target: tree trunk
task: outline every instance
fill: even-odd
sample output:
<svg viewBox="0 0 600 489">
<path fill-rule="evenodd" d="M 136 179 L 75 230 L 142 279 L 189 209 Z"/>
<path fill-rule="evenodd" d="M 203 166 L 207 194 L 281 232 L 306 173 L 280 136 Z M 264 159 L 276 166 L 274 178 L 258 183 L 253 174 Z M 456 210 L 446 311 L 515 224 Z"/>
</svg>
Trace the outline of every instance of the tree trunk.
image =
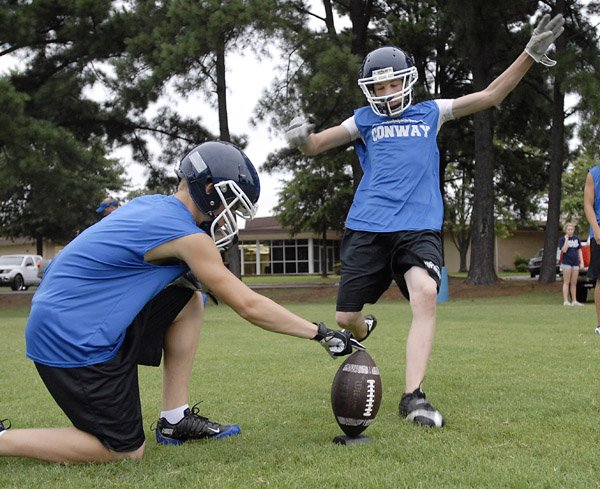
<svg viewBox="0 0 600 489">
<path fill-rule="evenodd" d="M 373 15 L 373 0 L 352 0 L 347 4 L 348 13 L 352 26 L 350 48 L 352 53 L 356 55 L 361 59 L 365 57 L 368 51 L 367 47 L 369 27 L 370 22 Z M 353 187 L 355 192 L 363 175 L 363 171 L 355 152 L 355 156 L 352 159 L 351 165 L 353 178 Z M 356 85 L 356 78 L 349 76 L 345 82 L 355 90 Z"/>
<path fill-rule="evenodd" d="M 494 170 L 493 147 L 493 123 L 492 110 L 488 109 L 474 114 L 475 164 L 472 220 L 471 233 L 471 251 L 470 268 L 466 283 L 473 285 L 488 285 L 496 282 L 494 252 L 495 240 L 494 217 L 494 187 L 493 182 Z M 472 43 L 470 48 L 471 68 L 473 75 L 473 88 L 475 92 L 485 89 L 492 80 L 492 64 L 489 59 L 493 59 L 492 46 L 489 42 L 489 34 L 486 30 L 486 22 L 490 21 L 481 9 L 477 7 L 477 11 L 473 16 L 475 23 L 467 25 Z"/>
<path fill-rule="evenodd" d="M 227 95 L 226 94 L 227 87 L 226 80 L 225 45 L 225 41 L 223 36 L 216 52 L 216 70 L 218 110 L 219 126 L 219 136 L 222 141 L 230 142 L 231 138 L 228 123 Z"/>
<path fill-rule="evenodd" d="M 476 162 L 474 180 L 474 198 L 471 235 L 471 253 L 470 268 L 466 283 L 474 285 L 489 285 L 497 281 L 494 264 L 495 231 L 494 226 L 494 198 L 493 175 L 494 166 L 493 159 L 492 141 L 493 135 L 491 110 L 488 109 L 474 115 L 475 151 Z"/>
<path fill-rule="evenodd" d="M 470 233 L 467 231 L 463 231 L 456 233 L 452 233 L 452 240 L 456 247 L 459 254 L 459 272 L 468 272 L 467 263 L 467 256 L 469 248 L 470 242 Z"/>
<path fill-rule="evenodd" d="M 322 232 L 321 260 L 321 277 L 325 279 L 328 275 L 328 258 L 326 242 L 327 242 L 327 229 L 325 228 Z"/>
<path fill-rule="evenodd" d="M 37 236 L 35 242 L 36 240 L 36 253 L 41 256 L 43 256 L 43 237 L 39 236 Z"/>
<path fill-rule="evenodd" d="M 556 282 L 556 252 L 558 244 L 560 224 L 560 215 L 562 184 L 562 178 L 565 144 L 564 113 L 564 107 L 565 95 L 561 87 L 564 77 L 558 66 L 554 68 L 555 77 L 553 85 L 553 101 L 551 139 L 551 150 L 549 174 L 548 210 L 546 224 L 544 244 L 544 251 L 539 279 L 540 283 L 546 284 Z M 556 44 L 559 53 L 564 50 L 567 38 L 563 35 L 557 39 Z M 563 0 L 559 0 L 556 4 L 556 10 L 553 14 L 561 13 L 565 14 L 565 4 Z"/>
<path fill-rule="evenodd" d="M 225 45 L 225 41 L 223 36 L 216 51 L 216 71 L 218 108 L 219 128 L 219 136 L 222 141 L 230 142 L 231 139 L 228 124 L 227 96 L 226 91 L 227 87 L 226 80 Z M 237 241 L 227 252 L 228 261 L 230 270 L 236 277 L 241 278 L 241 269 L 240 250 Z"/>
</svg>

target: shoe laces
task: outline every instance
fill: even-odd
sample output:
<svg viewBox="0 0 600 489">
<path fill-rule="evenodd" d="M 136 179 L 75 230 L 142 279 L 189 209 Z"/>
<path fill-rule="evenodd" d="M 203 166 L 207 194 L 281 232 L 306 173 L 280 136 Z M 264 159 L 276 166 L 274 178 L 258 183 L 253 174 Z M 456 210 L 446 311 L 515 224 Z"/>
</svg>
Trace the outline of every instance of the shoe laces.
<svg viewBox="0 0 600 489">
<path fill-rule="evenodd" d="M 412 392 L 407 395 L 411 398 L 417 398 L 426 399 L 426 396 L 423 390 L 419 387 Z"/>
<path fill-rule="evenodd" d="M 216 430 L 220 430 L 220 425 L 211 421 L 206 417 L 199 415 L 199 410 L 198 405 L 202 402 L 200 401 L 191 407 L 189 411 L 179 423 L 177 427 L 183 435 L 188 436 L 200 433 L 205 433 L 207 427 L 212 428 Z M 207 432 L 207 434 L 214 434 L 214 432 Z"/>
</svg>

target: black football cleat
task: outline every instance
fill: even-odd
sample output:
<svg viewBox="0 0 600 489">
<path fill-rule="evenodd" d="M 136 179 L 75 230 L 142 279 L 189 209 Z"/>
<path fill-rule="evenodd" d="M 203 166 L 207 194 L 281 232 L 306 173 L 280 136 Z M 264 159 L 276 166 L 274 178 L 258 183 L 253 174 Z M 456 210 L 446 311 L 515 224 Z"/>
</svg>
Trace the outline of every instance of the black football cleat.
<svg viewBox="0 0 600 489">
<path fill-rule="evenodd" d="M 433 427 L 443 427 L 445 422 L 441 413 L 431 406 L 427 400 L 424 392 L 419 388 L 411 393 L 403 393 L 399 407 L 399 412 L 401 416 L 410 421 L 422 426 Z"/>
<path fill-rule="evenodd" d="M 225 425 L 214 422 L 205 417 L 198 415 L 197 403 L 190 409 L 185 409 L 184 416 L 177 424 L 171 424 L 164 418 L 159 419 L 156 426 L 156 438 L 158 443 L 170 445 L 179 445 L 187 441 L 205 439 L 220 439 L 240 434 L 242 429 L 237 425 Z"/>
<path fill-rule="evenodd" d="M 364 318 L 364 323 L 366 324 L 367 328 L 367 334 L 361 339 L 354 338 L 356 339 L 356 340 L 359 344 L 368 338 L 377 325 L 377 321 L 375 317 L 372 315 L 365 315 Z M 340 330 L 342 331 L 342 332 L 347 330 L 344 329 Z M 360 349 L 362 348 L 357 348 Z"/>
<path fill-rule="evenodd" d="M 361 339 L 357 341 L 362 342 L 368 338 L 377 325 L 377 319 L 372 315 L 365 315 L 364 320 L 364 321 L 367 326 L 367 334 Z"/>
<path fill-rule="evenodd" d="M 0 433 L 7 430 L 11 427 L 11 423 L 10 422 L 8 419 L 4 419 L 0 420 Z"/>
</svg>

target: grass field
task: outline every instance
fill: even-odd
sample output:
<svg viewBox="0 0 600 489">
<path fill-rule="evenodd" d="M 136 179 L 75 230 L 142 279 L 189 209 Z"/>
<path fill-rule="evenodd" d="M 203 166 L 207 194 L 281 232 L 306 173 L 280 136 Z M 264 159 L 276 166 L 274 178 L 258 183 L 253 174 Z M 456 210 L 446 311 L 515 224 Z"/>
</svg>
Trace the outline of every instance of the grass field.
<svg viewBox="0 0 600 489">
<path fill-rule="evenodd" d="M 592 303 L 582 308 L 564 308 L 556 296 L 533 292 L 514 297 L 456 300 L 438 305 L 438 332 L 425 389 L 431 402 L 444 413 L 448 425 L 442 430 L 422 429 L 399 419 L 397 411 L 402 386 L 405 339 L 410 316 L 407 302 L 384 301 L 368 309 L 379 318 L 378 330 L 366 343 L 382 374 L 383 400 L 375 423 L 364 433 L 372 437 L 372 444 L 348 447 L 333 445 L 332 438 L 340 433 L 330 408 L 330 385 L 341 360 L 331 360 L 318 344 L 264 332 L 242 321 L 226 306 L 209 306 L 198 355 L 190 401 L 202 401 L 200 412 L 219 421 L 239 423 L 243 434 L 235 439 L 192 443 L 179 447 L 157 446 L 150 428 L 160 409 L 161 369 L 140 368 L 147 441 L 145 460 L 101 466 L 61 466 L 21 459 L 0 459 L 0 488 L 263 488 L 600 488 L 600 337 L 593 334 L 594 318 Z M 10 418 L 14 427 L 66 426 L 67 422 L 42 385 L 32 365 L 24 356 L 23 332 L 27 308 L 0 308 L 1 339 L 0 418 Z M 330 302 L 290 303 L 289 307 L 300 315 L 333 324 L 334 304 Z"/>
</svg>

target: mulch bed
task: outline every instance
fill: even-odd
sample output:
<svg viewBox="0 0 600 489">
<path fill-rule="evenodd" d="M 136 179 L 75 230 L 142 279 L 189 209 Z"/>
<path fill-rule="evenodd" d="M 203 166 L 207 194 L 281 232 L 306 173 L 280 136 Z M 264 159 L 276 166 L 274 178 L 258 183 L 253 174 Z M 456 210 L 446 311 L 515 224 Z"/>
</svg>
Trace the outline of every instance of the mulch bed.
<svg viewBox="0 0 600 489">
<path fill-rule="evenodd" d="M 484 286 L 467 285 L 463 279 L 450 277 L 449 282 L 449 299 L 464 299 L 505 296 L 515 296 L 537 291 L 560 295 L 561 287 L 560 281 L 542 286 L 538 281 L 524 280 L 498 280 L 495 284 Z M 335 300 L 338 288 L 330 285 L 330 287 L 306 288 L 286 288 L 276 287 L 272 288 L 262 287 L 256 291 L 270 298 L 278 302 L 306 302 L 328 300 Z M 24 292 L 0 293 L 0 307 L 28 307 L 31 303 L 32 294 Z M 392 286 L 383 296 L 382 300 L 405 300 L 396 287 Z"/>
</svg>

